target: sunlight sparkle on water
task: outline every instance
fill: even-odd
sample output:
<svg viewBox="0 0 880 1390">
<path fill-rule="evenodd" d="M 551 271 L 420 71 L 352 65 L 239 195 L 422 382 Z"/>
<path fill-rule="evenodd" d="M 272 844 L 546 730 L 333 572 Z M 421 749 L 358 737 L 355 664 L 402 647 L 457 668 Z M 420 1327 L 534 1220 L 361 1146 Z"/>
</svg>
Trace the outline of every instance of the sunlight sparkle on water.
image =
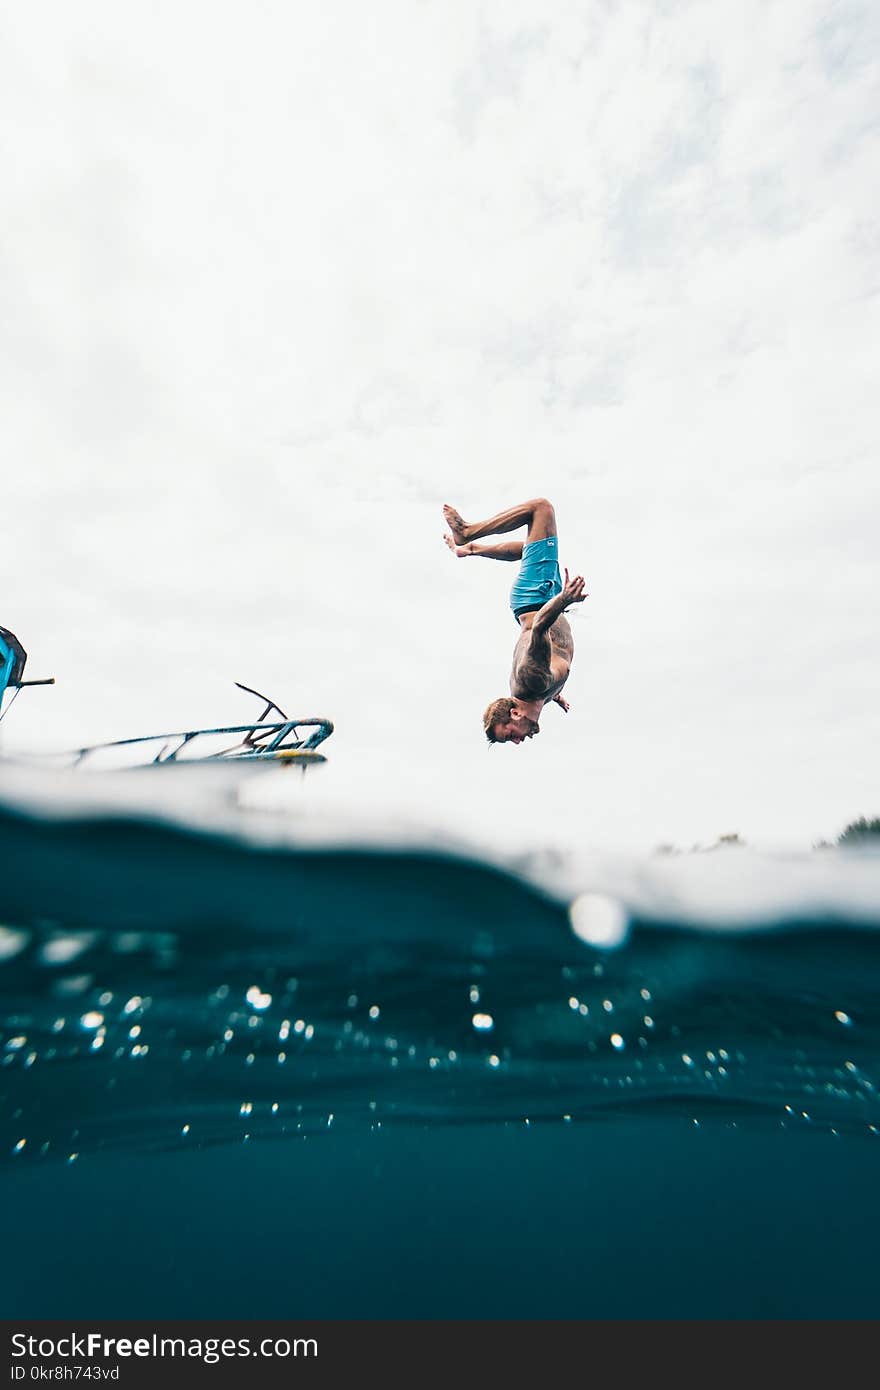
<svg viewBox="0 0 880 1390">
<path fill-rule="evenodd" d="M 25 932 L 14 930 L 0 925 L 0 961 L 10 960 L 26 946 L 29 938 Z"/>
<path fill-rule="evenodd" d="M 257 985 L 252 985 L 246 992 L 245 997 L 246 1001 L 255 1009 L 259 1011 L 263 1011 L 271 1005 L 272 999 L 272 995 L 268 993 L 264 993 Z"/>
</svg>

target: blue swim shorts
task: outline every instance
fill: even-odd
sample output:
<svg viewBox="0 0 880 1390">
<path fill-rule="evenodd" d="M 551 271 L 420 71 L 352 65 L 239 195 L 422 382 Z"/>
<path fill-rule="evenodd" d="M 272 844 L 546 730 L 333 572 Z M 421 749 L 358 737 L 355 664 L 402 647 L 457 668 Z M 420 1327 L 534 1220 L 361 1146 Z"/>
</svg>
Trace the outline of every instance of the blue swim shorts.
<svg viewBox="0 0 880 1390">
<path fill-rule="evenodd" d="M 553 597 L 560 593 L 563 588 L 558 561 L 558 536 L 550 536 L 524 545 L 519 573 L 511 591 L 510 605 L 516 619 L 523 613 L 537 610 Z"/>
</svg>

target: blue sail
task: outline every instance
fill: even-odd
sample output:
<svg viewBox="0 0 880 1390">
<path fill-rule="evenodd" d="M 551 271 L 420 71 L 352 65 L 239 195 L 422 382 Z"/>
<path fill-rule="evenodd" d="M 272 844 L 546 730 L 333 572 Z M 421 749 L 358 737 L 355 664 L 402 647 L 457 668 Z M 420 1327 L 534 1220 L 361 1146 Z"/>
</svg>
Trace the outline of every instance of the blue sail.
<svg viewBox="0 0 880 1390">
<path fill-rule="evenodd" d="M 7 629 L 0 627 L 0 707 L 8 686 L 18 686 L 21 681 L 27 659 L 27 654 L 19 640 Z"/>
</svg>

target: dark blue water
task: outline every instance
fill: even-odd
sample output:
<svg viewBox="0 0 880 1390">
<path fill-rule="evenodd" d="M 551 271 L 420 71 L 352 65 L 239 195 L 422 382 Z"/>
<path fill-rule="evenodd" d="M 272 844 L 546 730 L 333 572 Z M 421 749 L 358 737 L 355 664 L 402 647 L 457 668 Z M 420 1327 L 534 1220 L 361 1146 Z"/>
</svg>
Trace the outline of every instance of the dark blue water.
<svg viewBox="0 0 880 1390">
<path fill-rule="evenodd" d="M 189 832 L 130 816 L 52 820 L 0 810 L 4 928 L 0 935 L 0 1145 L 11 1256 L 3 1262 L 2 1293 L 6 1316 L 631 1317 L 856 1317 L 876 1314 L 880 1108 L 878 1093 L 880 940 L 874 930 L 815 913 L 782 929 L 720 934 L 715 925 L 638 919 L 620 949 L 599 951 L 574 937 L 563 906 L 527 882 L 481 861 L 418 851 L 262 848 L 230 835 Z"/>
</svg>

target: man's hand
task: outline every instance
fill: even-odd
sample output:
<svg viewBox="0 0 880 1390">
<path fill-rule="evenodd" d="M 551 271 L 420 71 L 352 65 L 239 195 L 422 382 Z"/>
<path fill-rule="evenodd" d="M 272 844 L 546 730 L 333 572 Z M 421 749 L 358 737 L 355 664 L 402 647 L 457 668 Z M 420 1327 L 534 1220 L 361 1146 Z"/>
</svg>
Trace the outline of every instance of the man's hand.
<svg viewBox="0 0 880 1390">
<path fill-rule="evenodd" d="M 582 576 L 576 576 L 572 581 L 569 577 L 569 570 L 565 569 L 565 580 L 562 590 L 538 610 L 532 624 L 531 632 L 534 639 L 546 633 L 559 616 L 571 605 L 583 602 L 588 595 L 584 591 L 585 582 Z"/>
<path fill-rule="evenodd" d="M 568 714 L 570 707 L 568 703 L 559 693 L 553 697 L 553 702 L 559 705 L 563 711 Z"/>
<path fill-rule="evenodd" d="M 564 572 L 565 580 L 560 596 L 564 601 L 565 608 L 575 603 L 582 603 L 588 595 L 584 591 L 585 579 L 581 576 L 576 576 L 573 580 L 569 580 L 569 572 L 567 567 Z"/>
</svg>

